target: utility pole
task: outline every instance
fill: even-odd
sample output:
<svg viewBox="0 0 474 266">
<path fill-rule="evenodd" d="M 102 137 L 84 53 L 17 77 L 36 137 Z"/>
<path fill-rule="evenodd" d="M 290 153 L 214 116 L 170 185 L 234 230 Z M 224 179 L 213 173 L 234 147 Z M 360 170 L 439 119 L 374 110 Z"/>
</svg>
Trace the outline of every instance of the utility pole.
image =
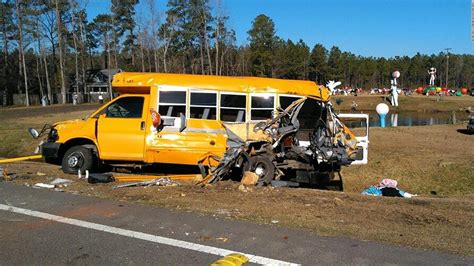
<svg viewBox="0 0 474 266">
<path fill-rule="evenodd" d="M 453 49 L 451 48 L 447 48 L 443 49 L 446 51 L 446 86 L 444 87 L 448 88 L 448 80 L 449 64 L 449 50 Z"/>
</svg>

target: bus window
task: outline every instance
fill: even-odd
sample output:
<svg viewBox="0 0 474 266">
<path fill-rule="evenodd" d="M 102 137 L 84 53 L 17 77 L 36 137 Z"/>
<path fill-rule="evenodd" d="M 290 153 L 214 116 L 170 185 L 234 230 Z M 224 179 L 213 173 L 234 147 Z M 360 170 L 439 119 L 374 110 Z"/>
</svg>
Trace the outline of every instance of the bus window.
<svg viewBox="0 0 474 266">
<path fill-rule="evenodd" d="M 230 122 L 245 122 L 246 112 L 246 94 L 235 94 L 221 93 L 220 118 L 221 121 Z"/>
<path fill-rule="evenodd" d="M 272 113 L 274 109 L 275 102 L 275 96 L 272 96 L 265 94 L 261 95 L 251 95 L 251 120 L 265 120 L 271 118 L 272 118 Z"/>
<path fill-rule="evenodd" d="M 142 97 L 126 97 L 118 100 L 111 104 L 105 109 L 105 113 L 107 118 L 142 118 L 142 113 L 144 98 Z"/>
<path fill-rule="evenodd" d="M 179 117 L 181 112 L 184 116 L 186 113 L 186 91 L 173 91 L 159 90 L 159 112 L 162 116 L 171 117 Z"/>
<path fill-rule="evenodd" d="M 217 101 L 217 93 L 215 92 L 191 91 L 190 112 L 190 118 L 201 119 L 214 120 L 216 119 Z"/>
<path fill-rule="evenodd" d="M 279 95 L 279 105 L 282 109 L 286 109 L 290 104 L 297 100 L 302 98 L 301 96 L 285 95 Z"/>
</svg>

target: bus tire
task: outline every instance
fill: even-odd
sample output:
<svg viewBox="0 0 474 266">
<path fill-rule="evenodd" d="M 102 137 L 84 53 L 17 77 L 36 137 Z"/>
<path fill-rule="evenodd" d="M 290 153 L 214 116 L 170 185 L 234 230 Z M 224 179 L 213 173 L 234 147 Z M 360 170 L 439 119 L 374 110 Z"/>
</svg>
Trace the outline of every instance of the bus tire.
<svg viewBox="0 0 474 266">
<path fill-rule="evenodd" d="M 86 170 L 92 171 L 94 164 L 94 156 L 92 150 L 81 146 L 73 146 L 66 151 L 63 157 L 62 162 L 62 169 L 64 173 L 71 174 L 77 174 L 79 169 L 82 174 L 84 174 Z"/>
<path fill-rule="evenodd" d="M 259 177 L 257 185 L 266 185 L 270 184 L 274 177 L 275 173 L 275 167 L 271 160 L 266 157 L 261 155 L 257 155 L 257 156 L 250 157 L 250 171 L 254 172 Z"/>
</svg>

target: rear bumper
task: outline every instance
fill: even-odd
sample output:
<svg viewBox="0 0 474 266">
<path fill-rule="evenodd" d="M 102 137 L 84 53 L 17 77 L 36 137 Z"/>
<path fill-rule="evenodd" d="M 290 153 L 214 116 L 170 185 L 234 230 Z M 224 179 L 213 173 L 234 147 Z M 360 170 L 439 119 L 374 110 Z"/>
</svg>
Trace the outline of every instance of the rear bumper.
<svg viewBox="0 0 474 266">
<path fill-rule="evenodd" d="M 59 151 L 61 144 L 62 143 L 50 142 L 46 142 L 41 145 L 42 156 L 45 158 L 56 159 L 58 158 Z"/>
</svg>

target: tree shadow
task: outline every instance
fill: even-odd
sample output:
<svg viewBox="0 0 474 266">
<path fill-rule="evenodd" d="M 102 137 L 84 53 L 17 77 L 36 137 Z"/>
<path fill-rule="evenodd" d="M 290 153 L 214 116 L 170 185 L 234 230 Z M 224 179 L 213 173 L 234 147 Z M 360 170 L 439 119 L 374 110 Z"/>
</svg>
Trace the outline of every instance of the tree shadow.
<svg viewBox="0 0 474 266">
<path fill-rule="evenodd" d="M 470 132 L 466 129 L 457 129 L 457 132 L 462 133 L 460 134 L 470 135 L 474 134 L 474 133 Z"/>
</svg>

